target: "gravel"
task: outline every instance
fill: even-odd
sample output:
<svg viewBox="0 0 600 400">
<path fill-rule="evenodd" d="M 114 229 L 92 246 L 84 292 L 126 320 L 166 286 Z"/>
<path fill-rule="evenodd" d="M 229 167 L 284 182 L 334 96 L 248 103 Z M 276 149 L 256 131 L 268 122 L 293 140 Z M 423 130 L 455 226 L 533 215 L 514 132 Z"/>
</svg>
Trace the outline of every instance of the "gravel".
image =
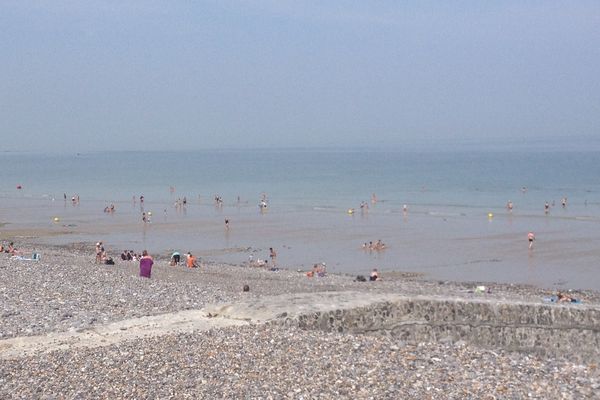
<svg viewBox="0 0 600 400">
<path fill-rule="evenodd" d="M 431 399 L 582 399 L 596 396 L 600 381 L 597 365 L 579 365 L 559 360 L 545 360 L 525 355 L 475 349 L 464 345 L 423 344 L 408 345 L 386 337 L 355 336 L 308 331 L 274 325 L 262 325 L 215 330 L 201 333 L 177 334 L 148 339 L 139 339 L 105 347 L 59 352 L 7 361 L 0 364 L 0 398 L 155 398 L 310 399 L 391 399 L 408 398 Z"/>
<path fill-rule="evenodd" d="M 0 363 L 0 398 L 46 399 L 113 398 L 213 398 L 374 399 L 422 398 L 431 399 L 510 399 L 514 398 L 563 399 L 599 398 L 600 381 L 596 364 L 580 365 L 561 359 L 540 358 L 529 355 L 478 349 L 467 345 L 446 343 L 410 345 L 391 338 L 304 331 L 297 328 L 267 324 L 130 340 L 103 347 L 72 349 L 5 360 Z M 0 339 L 85 329 L 110 322 L 148 315 L 155 315 L 189 309 L 198 309 L 208 304 L 288 293 L 335 291 L 393 292 L 407 295 L 420 294 L 473 298 L 520 299 L 539 302 L 553 291 L 524 286 L 481 283 L 461 283 L 428 281 L 414 274 L 384 273 L 382 282 L 355 282 L 352 276 L 332 275 L 322 278 L 310 278 L 294 270 L 268 271 L 251 267 L 209 264 L 197 269 L 170 267 L 165 259 L 156 260 L 151 279 L 138 278 L 138 263 L 117 261 L 115 266 L 95 264 L 92 244 L 82 250 L 48 247 L 41 250 L 42 260 L 37 262 L 11 259 L 4 253 L 0 257 Z M 575 292 L 585 303 L 600 304 L 597 292 Z M 491 293 L 475 293 L 474 286 L 483 284 L 491 289 Z M 241 291 L 245 284 L 249 285 L 250 292 Z"/>
</svg>

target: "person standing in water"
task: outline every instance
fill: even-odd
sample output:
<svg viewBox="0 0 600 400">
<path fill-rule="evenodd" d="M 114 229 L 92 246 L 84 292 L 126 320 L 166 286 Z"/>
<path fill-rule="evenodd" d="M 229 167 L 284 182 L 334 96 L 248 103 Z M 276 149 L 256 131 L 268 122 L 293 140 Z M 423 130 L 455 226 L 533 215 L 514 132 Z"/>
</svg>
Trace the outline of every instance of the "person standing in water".
<svg viewBox="0 0 600 400">
<path fill-rule="evenodd" d="M 143 250 L 142 256 L 140 259 L 140 277 L 150 278 L 151 276 L 151 270 L 153 265 L 153 261 L 152 257 L 148 254 L 147 250 Z"/>
<path fill-rule="evenodd" d="M 532 249 L 533 247 L 533 243 L 535 239 L 535 236 L 533 232 L 530 232 L 528 233 L 529 249 Z"/>
</svg>

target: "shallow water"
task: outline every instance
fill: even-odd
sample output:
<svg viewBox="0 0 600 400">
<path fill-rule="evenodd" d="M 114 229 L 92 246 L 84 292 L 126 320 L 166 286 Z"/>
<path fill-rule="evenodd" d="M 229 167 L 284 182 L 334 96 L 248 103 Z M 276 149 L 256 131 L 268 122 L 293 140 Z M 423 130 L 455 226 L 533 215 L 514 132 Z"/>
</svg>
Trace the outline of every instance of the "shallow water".
<svg viewBox="0 0 600 400">
<path fill-rule="evenodd" d="M 0 233 L 20 228 L 34 228 L 43 233 L 63 233 L 44 238 L 50 243 L 103 240 L 114 256 L 125 248 L 167 254 L 172 249 L 191 252 L 212 260 L 240 263 L 252 257 L 267 259 L 269 246 L 278 251 L 277 263 L 282 266 L 307 269 L 315 262 L 326 262 L 330 271 L 367 274 L 372 269 L 424 272 L 429 278 L 527 283 L 545 287 L 600 288 L 600 185 L 597 179 L 600 174 L 599 152 L 550 152 L 538 153 L 490 152 L 440 152 L 268 151 L 254 152 L 222 151 L 189 153 L 126 153 L 66 155 L 3 154 L 0 163 L 2 174 L 0 221 L 10 223 L 0 229 Z M 380 239 L 389 246 L 383 251 L 364 251 L 361 244 Z M 152 212 L 151 223 L 143 224 L 138 196 L 145 195 L 143 210 Z M 268 193 L 269 208 L 262 214 L 257 206 L 262 192 Z M 531 230 L 537 234 L 534 250 L 528 251 L 526 235 Z M 63 194 L 81 196 L 79 206 L 63 200 Z M 188 202 L 184 209 L 177 210 L 173 203 L 186 195 Z M 223 197 L 225 205 L 216 208 L 212 199 L 216 193 Z M 108 215 L 101 210 L 114 202 L 116 213 Z M 548 215 L 543 212 L 544 201 L 555 202 Z M 509 199 L 515 204 L 512 214 L 504 206 Z M 368 202 L 370 210 L 361 212 L 360 201 Z M 568 196 L 567 208 L 560 207 L 560 198 Z M 225 229 L 224 218 L 230 219 L 230 230 Z M 371 203 L 371 193 L 376 193 L 378 201 Z"/>
</svg>

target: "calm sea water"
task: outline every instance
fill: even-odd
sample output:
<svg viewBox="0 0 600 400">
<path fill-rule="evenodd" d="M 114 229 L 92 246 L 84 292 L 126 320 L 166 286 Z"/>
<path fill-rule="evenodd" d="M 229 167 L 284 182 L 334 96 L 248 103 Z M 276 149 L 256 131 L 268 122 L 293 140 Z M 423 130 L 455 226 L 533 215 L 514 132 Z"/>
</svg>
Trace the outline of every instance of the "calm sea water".
<svg viewBox="0 0 600 400">
<path fill-rule="evenodd" d="M 315 262 L 326 262 L 331 271 L 366 274 L 373 268 L 423 272 L 432 278 L 483 281 L 517 282 L 549 287 L 600 288 L 600 151 L 440 151 L 418 152 L 414 151 L 284 150 L 230 151 L 122 152 L 58 155 L 19 153 L 0 153 L 0 222 L 7 222 L 0 233 L 24 227 L 60 233 L 44 239 L 52 243 L 103 240 L 114 254 L 126 248 L 167 254 L 170 250 L 191 251 L 213 260 L 239 263 L 247 260 L 252 247 L 254 258 L 267 258 L 269 246 L 278 250 L 278 264 L 292 268 L 307 268 Z M 360 244 L 381 239 L 389 248 L 380 252 L 363 251 Z M 140 204 L 131 198 L 145 196 L 144 211 L 153 213 L 150 225 L 142 223 Z M 526 236 L 531 229 L 537 236 L 534 251 L 528 251 Z M 262 192 L 268 195 L 269 209 L 261 214 L 258 205 Z M 185 196 L 188 204 L 182 211 L 175 208 L 174 201 Z M 79 194 L 81 201 L 76 207 L 62 198 Z M 114 214 L 104 214 L 103 208 L 112 203 L 117 207 Z M 214 207 L 214 195 L 223 197 L 223 207 Z M 544 212 L 544 202 L 555 203 L 547 216 Z M 504 207 L 510 199 L 515 206 L 511 214 Z M 360 202 L 368 202 L 369 210 L 361 213 Z M 569 199 L 565 209 L 559 204 L 562 197 Z M 230 230 L 224 228 L 224 218 L 230 219 Z M 379 201 L 370 202 L 373 192 Z M 357 211 L 348 215 L 349 207 Z"/>
</svg>

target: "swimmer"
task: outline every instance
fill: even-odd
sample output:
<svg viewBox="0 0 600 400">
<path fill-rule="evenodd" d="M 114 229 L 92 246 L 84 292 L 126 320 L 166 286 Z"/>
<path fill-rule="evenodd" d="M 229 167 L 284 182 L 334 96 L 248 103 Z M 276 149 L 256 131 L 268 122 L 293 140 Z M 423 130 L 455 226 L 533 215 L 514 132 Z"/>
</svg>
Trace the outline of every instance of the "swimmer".
<svg viewBox="0 0 600 400">
<path fill-rule="evenodd" d="M 550 206 L 548 202 L 545 202 L 544 209 L 545 214 L 548 214 L 549 212 L 549 210 Z"/>
<path fill-rule="evenodd" d="M 229 227 L 229 219 L 226 218 L 225 221 L 225 227 L 228 231 Z"/>
<path fill-rule="evenodd" d="M 533 232 L 530 232 L 528 233 L 529 249 L 532 249 L 533 247 L 533 243 L 535 239 L 535 236 Z"/>
<path fill-rule="evenodd" d="M 407 213 L 408 207 L 405 203 L 403 206 L 403 212 L 406 213 Z"/>
<path fill-rule="evenodd" d="M 507 202 L 507 206 L 506 206 L 509 212 L 512 212 L 513 206 L 513 204 L 511 200 L 510 200 Z"/>
<path fill-rule="evenodd" d="M 565 196 L 563 199 L 562 197 L 561 203 L 563 208 L 566 208 L 567 203 L 567 199 Z"/>
</svg>

